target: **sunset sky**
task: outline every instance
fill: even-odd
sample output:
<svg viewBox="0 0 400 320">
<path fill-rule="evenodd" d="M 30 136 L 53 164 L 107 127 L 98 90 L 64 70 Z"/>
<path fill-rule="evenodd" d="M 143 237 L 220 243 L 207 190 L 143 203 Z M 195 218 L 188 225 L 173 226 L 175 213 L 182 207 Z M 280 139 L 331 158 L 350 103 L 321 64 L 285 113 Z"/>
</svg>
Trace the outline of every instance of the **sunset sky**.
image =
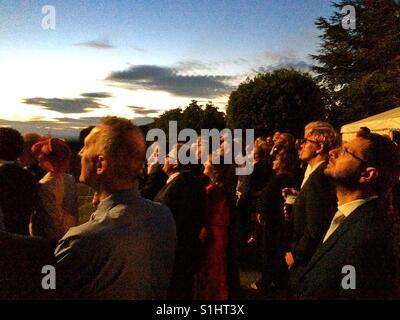
<svg viewBox="0 0 400 320">
<path fill-rule="evenodd" d="M 282 67 L 293 67 L 308 71 L 312 62 L 308 55 L 318 50 L 318 32 L 313 23 L 318 16 L 329 16 L 333 10 L 328 0 L 199 1 L 179 1 L 121 0 L 115 1 L 85 0 L 68 1 L 62 0 L 31 1 L 23 0 L 0 0 L 0 82 L 1 86 L 0 125 L 12 126 L 23 132 L 51 133 L 56 136 L 67 136 L 76 135 L 82 127 L 98 123 L 99 117 L 107 115 L 117 115 L 131 118 L 141 125 L 164 110 L 186 106 L 193 98 L 204 104 L 210 100 L 223 111 L 231 91 L 248 76 Z M 46 4 L 55 8 L 55 29 L 44 29 L 41 22 L 48 16 L 41 11 Z"/>
</svg>

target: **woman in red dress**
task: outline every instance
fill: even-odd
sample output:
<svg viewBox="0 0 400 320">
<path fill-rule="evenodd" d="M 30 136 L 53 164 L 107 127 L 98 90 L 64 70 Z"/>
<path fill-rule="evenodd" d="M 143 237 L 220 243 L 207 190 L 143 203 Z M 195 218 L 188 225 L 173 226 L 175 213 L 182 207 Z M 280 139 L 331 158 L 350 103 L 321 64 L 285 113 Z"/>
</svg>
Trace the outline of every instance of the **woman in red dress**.
<svg viewBox="0 0 400 320">
<path fill-rule="evenodd" d="M 205 165 L 204 173 L 212 180 L 206 188 L 207 196 L 207 206 L 205 224 L 200 233 L 199 237 L 203 244 L 203 249 L 200 261 L 199 271 L 196 277 L 195 298 L 203 300 L 224 300 L 229 299 L 227 277 L 227 252 L 229 237 L 229 224 L 232 205 L 234 202 L 234 193 L 232 188 L 232 184 L 234 177 L 233 165 L 217 164 L 211 164 L 211 155 Z"/>
</svg>

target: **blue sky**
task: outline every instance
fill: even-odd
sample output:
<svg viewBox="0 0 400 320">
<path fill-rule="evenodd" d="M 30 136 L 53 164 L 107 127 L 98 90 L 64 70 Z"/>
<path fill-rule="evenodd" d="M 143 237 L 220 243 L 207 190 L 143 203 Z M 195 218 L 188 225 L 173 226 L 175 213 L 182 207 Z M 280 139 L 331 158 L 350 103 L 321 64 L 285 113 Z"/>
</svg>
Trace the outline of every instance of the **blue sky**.
<svg viewBox="0 0 400 320">
<path fill-rule="evenodd" d="M 223 110 L 231 91 L 248 76 L 253 76 L 258 72 L 281 67 L 296 67 L 306 71 L 310 64 L 309 54 L 315 53 L 319 41 L 314 22 L 318 16 L 329 16 L 333 11 L 328 0 L 198 1 L 137 1 L 133 0 L 101 1 L 86 0 L 70 1 L 49 0 L 43 1 L 11 0 L 0 0 L 0 83 L 4 91 L 0 111 L 0 125 L 11 125 L 22 131 L 50 132 L 55 135 L 72 134 L 84 126 L 98 122 L 99 117 L 110 114 L 133 118 L 143 122 L 167 109 L 185 106 L 194 98 L 202 102 L 211 101 Z M 55 10 L 55 30 L 43 30 L 42 22 L 46 15 L 41 12 L 44 5 L 52 5 Z"/>
</svg>

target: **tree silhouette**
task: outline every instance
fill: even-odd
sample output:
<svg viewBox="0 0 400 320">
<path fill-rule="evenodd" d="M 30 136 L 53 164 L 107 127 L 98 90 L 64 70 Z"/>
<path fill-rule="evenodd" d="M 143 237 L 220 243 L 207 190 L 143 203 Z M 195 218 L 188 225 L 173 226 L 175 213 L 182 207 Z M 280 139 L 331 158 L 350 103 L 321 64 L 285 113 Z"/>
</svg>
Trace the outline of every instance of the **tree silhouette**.
<svg viewBox="0 0 400 320">
<path fill-rule="evenodd" d="M 263 74 L 259 74 L 252 79 L 248 79 L 239 85 L 238 89 L 232 92 L 229 98 L 226 117 L 229 128 L 253 128 L 260 132 L 270 134 L 278 130 L 282 130 L 290 132 L 297 135 L 301 135 L 305 124 L 314 120 L 319 120 L 324 118 L 324 109 L 320 90 L 310 75 L 291 69 L 281 69 Z"/>
<path fill-rule="evenodd" d="M 210 102 L 207 103 L 205 107 L 202 105 L 198 105 L 197 100 L 192 100 L 190 104 L 184 109 L 179 108 L 166 111 L 156 119 L 152 125 L 152 128 L 160 128 L 168 135 L 169 121 L 177 121 L 178 125 L 178 131 L 187 128 L 193 129 L 198 132 L 202 129 L 210 129 L 215 128 L 219 130 L 225 128 L 225 116 L 223 112 L 219 111 L 217 107 Z"/>
<path fill-rule="evenodd" d="M 316 21 L 316 27 L 324 32 L 321 36 L 322 44 L 318 54 L 312 56 L 317 63 L 313 70 L 318 74 L 317 78 L 325 89 L 328 115 L 328 119 L 337 126 L 381 112 L 388 110 L 399 105 L 400 99 L 400 2 L 392 0 L 342 0 L 332 4 L 336 9 L 335 13 L 329 18 L 319 17 Z M 352 5 L 355 9 L 355 29 L 349 29 L 343 28 L 342 23 L 348 13 L 341 13 L 344 5 Z"/>
</svg>

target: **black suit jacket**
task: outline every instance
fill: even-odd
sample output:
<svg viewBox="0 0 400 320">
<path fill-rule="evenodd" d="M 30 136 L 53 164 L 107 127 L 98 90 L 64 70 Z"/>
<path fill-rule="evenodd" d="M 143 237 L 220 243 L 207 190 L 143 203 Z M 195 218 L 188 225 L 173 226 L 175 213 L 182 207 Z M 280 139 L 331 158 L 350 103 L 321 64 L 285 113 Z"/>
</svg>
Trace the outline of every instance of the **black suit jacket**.
<svg viewBox="0 0 400 320">
<path fill-rule="evenodd" d="M 181 263 L 187 266 L 192 265 L 198 257 L 199 243 L 198 237 L 205 217 L 205 190 L 199 182 L 194 178 L 190 172 L 185 172 L 179 174 L 176 178 L 162 188 L 154 200 L 162 203 L 169 207 L 175 219 L 177 235 L 177 247 L 176 260 L 180 260 Z"/>
<path fill-rule="evenodd" d="M 389 232 L 389 227 L 382 217 L 386 213 L 380 211 L 378 200 L 372 200 L 359 207 L 344 220 L 335 231 L 318 249 L 300 277 L 304 298 L 319 299 L 379 299 L 392 297 L 393 292 L 394 266 L 393 254 Z M 348 271 L 341 271 L 346 264 L 354 267 L 356 278 L 356 289 L 343 289 L 342 284 L 343 278 L 348 275 Z"/>
<path fill-rule="evenodd" d="M 295 259 L 295 269 L 300 266 L 304 267 L 312 257 L 318 245 L 322 240 L 330 224 L 331 220 L 337 209 L 337 200 L 335 187 L 329 178 L 324 173 L 327 163 L 325 162 L 320 165 L 310 176 L 300 192 L 293 207 L 293 221 L 294 227 L 291 251 Z"/>
<path fill-rule="evenodd" d="M 46 265 L 51 265 L 55 266 L 54 250 L 56 243 L 48 240 L 33 237 L 18 235 L 0 231 L 0 300 L 7 299 L 11 300 L 18 299 L 46 299 L 55 298 L 57 290 L 43 290 L 41 283 L 46 274 L 42 274 L 42 268 Z"/>
<path fill-rule="evenodd" d="M 26 170 L 14 164 L 0 164 L 0 206 L 2 209 L 4 216 L 4 223 L 7 231 L 12 233 L 29 235 L 29 231 L 28 227 L 31 216 L 38 199 L 35 178 Z"/>
<path fill-rule="evenodd" d="M 174 265 L 171 278 L 170 287 L 168 291 L 168 299 L 191 299 L 193 290 L 192 286 L 194 273 L 197 271 L 200 257 L 200 245 L 199 234 L 205 218 L 205 203 L 206 197 L 204 188 L 191 172 L 185 172 L 180 174 L 169 183 L 164 186 L 155 198 L 154 201 L 160 202 L 169 207 L 175 219 L 177 236 L 177 243 L 176 247 Z"/>
<path fill-rule="evenodd" d="M 160 165 L 151 173 L 147 176 L 146 181 L 143 187 L 140 191 L 140 192 L 142 196 L 143 197 L 147 199 L 153 200 L 154 198 L 165 185 L 166 181 L 167 181 L 168 177 L 164 172 L 162 169 L 163 167 L 164 166 Z"/>
</svg>

